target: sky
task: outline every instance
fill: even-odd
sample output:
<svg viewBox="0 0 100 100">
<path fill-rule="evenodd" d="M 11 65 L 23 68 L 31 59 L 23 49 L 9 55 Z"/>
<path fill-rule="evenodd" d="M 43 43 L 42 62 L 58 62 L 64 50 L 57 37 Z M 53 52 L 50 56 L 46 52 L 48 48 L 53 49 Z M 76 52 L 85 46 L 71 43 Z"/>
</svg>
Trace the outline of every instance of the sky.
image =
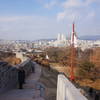
<svg viewBox="0 0 100 100">
<path fill-rule="evenodd" d="M 0 39 L 17 40 L 28 40 L 47 39 L 56 38 L 58 33 L 60 33 L 64 34 L 68 37 L 69 37 L 72 31 L 72 23 L 75 22 L 75 30 L 78 36 L 78 37 L 86 35 L 100 35 L 100 0 L 0 0 Z"/>
</svg>

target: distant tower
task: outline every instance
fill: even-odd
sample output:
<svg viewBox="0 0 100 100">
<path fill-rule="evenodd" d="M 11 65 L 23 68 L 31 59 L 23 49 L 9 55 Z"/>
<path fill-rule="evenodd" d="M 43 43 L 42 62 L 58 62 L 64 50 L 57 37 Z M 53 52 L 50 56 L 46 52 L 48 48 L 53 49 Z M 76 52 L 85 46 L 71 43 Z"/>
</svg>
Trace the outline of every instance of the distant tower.
<svg viewBox="0 0 100 100">
<path fill-rule="evenodd" d="M 76 56 L 76 52 L 77 42 L 77 37 L 75 31 L 75 25 L 74 22 L 72 26 L 73 30 L 72 28 L 71 41 L 71 66 L 70 79 L 73 80 L 75 79 L 74 73 L 74 69 L 76 61 L 75 60 Z"/>
<path fill-rule="evenodd" d="M 57 41 L 60 41 L 61 39 L 61 34 L 58 34 L 57 39 Z"/>
<path fill-rule="evenodd" d="M 74 22 L 72 26 L 73 28 L 71 36 L 71 45 L 73 45 L 75 49 L 77 46 L 77 36 L 75 30 L 75 25 Z"/>
<path fill-rule="evenodd" d="M 66 36 L 65 38 L 64 34 L 61 34 L 61 40 L 64 41 L 66 40 Z"/>
<path fill-rule="evenodd" d="M 57 41 L 65 41 L 66 39 L 67 38 L 63 35 L 65 34 L 58 34 L 57 39 Z"/>
<path fill-rule="evenodd" d="M 61 35 L 61 39 L 63 42 L 64 38 L 64 35 L 62 33 Z"/>
</svg>

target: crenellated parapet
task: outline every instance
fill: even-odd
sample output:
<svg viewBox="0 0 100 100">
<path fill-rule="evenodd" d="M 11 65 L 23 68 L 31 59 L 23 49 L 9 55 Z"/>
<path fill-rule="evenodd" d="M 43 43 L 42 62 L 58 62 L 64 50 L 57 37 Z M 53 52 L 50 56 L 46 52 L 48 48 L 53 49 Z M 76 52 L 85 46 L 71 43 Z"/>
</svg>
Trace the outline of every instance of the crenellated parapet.
<svg viewBox="0 0 100 100">
<path fill-rule="evenodd" d="M 32 71 L 32 63 L 29 59 L 20 64 L 15 66 L 12 66 L 5 62 L 0 62 L 0 93 L 1 93 L 10 89 L 13 88 L 17 87 L 18 79 L 18 70 L 20 67 L 24 67 L 23 68 L 25 71 L 26 78 Z"/>
</svg>

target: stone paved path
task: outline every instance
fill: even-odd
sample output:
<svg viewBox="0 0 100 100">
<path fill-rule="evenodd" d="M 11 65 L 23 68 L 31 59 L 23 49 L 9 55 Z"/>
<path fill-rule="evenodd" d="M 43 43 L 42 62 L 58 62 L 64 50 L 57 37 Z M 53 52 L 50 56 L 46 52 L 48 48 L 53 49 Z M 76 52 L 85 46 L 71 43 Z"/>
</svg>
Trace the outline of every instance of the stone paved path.
<svg viewBox="0 0 100 100">
<path fill-rule="evenodd" d="M 41 67 L 37 64 L 35 64 L 35 73 L 32 73 L 26 80 L 26 82 L 24 86 L 24 89 L 20 90 L 21 89 L 14 89 L 9 91 L 5 93 L 1 96 L 0 95 L 0 100 L 45 100 L 41 97 L 40 96 L 40 90 L 37 89 L 38 80 L 39 80 L 41 73 Z"/>
</svg>

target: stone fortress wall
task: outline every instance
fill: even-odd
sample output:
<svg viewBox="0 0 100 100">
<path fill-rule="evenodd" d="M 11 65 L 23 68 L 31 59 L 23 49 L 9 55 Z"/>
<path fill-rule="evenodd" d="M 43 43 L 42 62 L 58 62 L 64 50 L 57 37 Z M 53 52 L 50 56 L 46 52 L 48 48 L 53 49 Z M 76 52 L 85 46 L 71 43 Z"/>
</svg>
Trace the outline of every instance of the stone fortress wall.
<svg viewBox="0 0 100 100">
<path fill-rule="evenodd" d="M 55 100 L 87 100 L 87 98 L 81 94 L 77 88 L 62 74 L 59 74 L 58 76 L 57 89 L 57 99 Z"/>
<path fill-rule="evenodd" d="M 8 90 L 9 89 L 16 87 L 18 82 L 18 69 L 19 67 L 23 67 L 23 68 L 25 71 L 26 76 L 28 76 L 32 71 L 32 62 L 29 60 L 27 60 L 22 63 L 16 66 L 12 66 L 6 63 L 4 63 L 0 64 L 0 93 L 4 93 L 3 92 Z"/>
</svg>

